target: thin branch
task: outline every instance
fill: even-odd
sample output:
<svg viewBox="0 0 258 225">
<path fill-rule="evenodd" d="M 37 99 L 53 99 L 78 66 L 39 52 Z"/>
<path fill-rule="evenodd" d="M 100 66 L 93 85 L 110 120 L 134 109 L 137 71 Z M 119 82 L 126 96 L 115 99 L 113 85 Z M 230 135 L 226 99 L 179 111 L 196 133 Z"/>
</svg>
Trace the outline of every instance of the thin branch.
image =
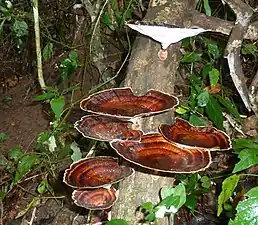
<svg viewBox="0 0 258 225">
<path fill-rule="evenodd" d="M 236 19 L 234 27 L 232 29 L 227 45 L 224 56 L 228 61 L 228 65 L 230 70 L 230 74 L 235 85 L 246 107 L 250 111 L 252 109 L 247 86 L 245 82 L 245 79 L 241 64 L 240 53 L 242 42 L 244 38 L 244 34 L 245 34 L 248 28 L 249 23 L 251 19 L 253 12 L 252 8 L 247 5 L 241 0 L 224 0 L 232 9 L 236 15 Z"/>
<path fill-rule="evenodd" d="M 34 22 L 35 38 L 36 48 L 37 62 L 38 78 L 41 89 L 43 89 L 44 90 L 46 86 L 43 75 L 42 62 L 41 48 L 40 43 L 40 36 L 39 19 L 38 4 L 38 0 L 33 0 L 33 8 Z"/>
</svg>

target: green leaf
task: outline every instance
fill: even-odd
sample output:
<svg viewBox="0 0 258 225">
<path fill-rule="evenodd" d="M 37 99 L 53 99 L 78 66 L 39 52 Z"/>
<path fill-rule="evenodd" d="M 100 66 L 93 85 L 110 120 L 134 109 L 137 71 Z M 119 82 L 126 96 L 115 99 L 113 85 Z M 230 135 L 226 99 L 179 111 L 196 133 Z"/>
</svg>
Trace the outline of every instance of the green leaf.
<svg viewBox="0 0 258 225">
<path fill-rule="evenodd" d="M 217 69 L 213 68 L 209 73 L 209 77 L 210 83 L 211 88 L 213 88 L 217 85 L 219 78 L 220 73 L 219 72 Z"/>
<path fill-rule="evenodd" d="M 64 96 L 62 96 L 55 98 L 51 99 L 50 103 L 51 107 L 51 108 L 55 114 L 55 116 L 58 120 L 60 118 L 63 111 L 63 109 L 65 105 L 65 100 Z"/>
<path fill-rule="evenodd" d="M 257 138 L 246 139 L 242 138 L 236 139 L 233 141 L 233 148 L 235 151 L 236 152 L 240 152 L 242 150 L 247 148 L 252 149 L 258 149 L 258 138 L 256 137 Z"/>
<path fill-rule="evenodd" d="M 14 162 L 18 162 L 20 158 L 24 155 L 21 149 L 19 148 L 15 148 L 11 149 L 8 153 L 8 158 L 14 161 Z"/>
<path fill-rule="evenodd" d="M 3 19 L 0 25 L 0 35 L 1 35 L 3 30 L 3 26 L 6 21 L 6 19 Z"/>
<path fill-rule="evenodd" d="M 218 103 L 215 98 L 214 98 L 210 95 L 208 104 L 206 106 L 205 110 L 207 114 L 209 119 L 214 123 L 217 128 L 222 129 L 223 129 L 223 121 L 224 117 L 223 116 L 223 112 L 220 105 Z"/>
<path fill-rule="evenodd" d="M 16 173 L 14 179 L 13 184 L 15 184 L 25 175 L 29 172 L 38 159 L 36 156 L 32 155 L 25 155 L 19 160 Z"/>
<path fill-rule="evenodd" d="M 202 69 L 201 73 L 203 78 L 206 78 L 209 74 L 209 73 L 214 67 L 214 65 L 213 65 L 209 63 L 205 65 Z"/>
<path fill-rule="evenodd" d="M 241 50 L 242 54 L 245 55 L 251 54 L 255 56 L 255 55 L 258 51 L 258 50 L 255 44 L 247 44 L 243 45 L 243 46 Z"/>
<path fill-rule="evenodd" d="M 200 180 L 201 182 L 201 186 L 204 188 L 209 189 L 211 186 L 211 181 L 209 177 L 205 176 L 203 176 L 203 178 L 202 176 Z"/>
<path fill-rule="evenodd" d="M 37 101 L 49 100 L 56 96 L 56 93 L 50 92 L 46 92 L 48 93 L 44 93 L 40 95 L 35 97 L 34 100 Z"/>
<path fill-rule="evenodd" d="M 50 43 L 47 43 L 45 47 L 43 49 L 43 55 L 42 53 L 43 60 L 47 60 L 51 58 L 53 54 L 53 44 L 49 42 Z"/>
<path fill-rule="evenodd" d="M 231 114 L 238 120 L 240 121 L 241 119 L 239 112 L 238 112 L 236 107 L 230 102 L 231 101 L 227 99 L 222 97 L 222 96 L 217 95 L 216 98 L 218 99 L 219 103 L 223 105 L 229 112 Z"/>
<path fill-rule="evenodd" d="M 39 185 L 38 184 L 37 190 L 39 194 L 41 194 L 45 193 L 48 189 L 49 185 L 47 180 L 45 179 L 43 179 Z"/>
<path fill-rule="evenodd" d="M 79 148 L 77 143 L 75 142 L 73 142 L 70 147 L 73 151 L 73 154 L 71 156 L 72 161 L 75 162 L 81 159 L 82 158 L 82 154 L 80 148 Z"/>
<path fill-rule="evenodd" d="M 185 206 L 190 209 L 191 213 L 192 212 L 195 210 L 197 203 L 197 196 L 193 194 L 192 195 L 188 195 L 186 198 L 186 201 L 184 205 Z"/>
<path fill-rule="evenodd" d="M 153 210 L 154 206 L 152 202 L 147 202 L 143 203 L 140 207 L 142 209 L 144 209 L 150 212 L 151 211 Z"/>
<path fill-rule="evenodd" d="M 125 220 L 121 219 L 113 219 L 111 220 L 104 225 L 129 225 Z"/>
<path fill-rule="evenodd" d="M 104 12 L 102 19 L 101 18 L 102 23 L 104 23 L 110 30 L 114 31 L 115 29 L 115 28 L 112 22 L 112 19 L 109 13 L 108 12 Z"/>
<path fill-rule="evenodd" d="M 14 24 L 13 24 L 12 28 L 17 38 L 18 37 L 22 37 L 28 35 L 28 26 L 26 22 L 24 21 L 15 20 Z"/>
<path fill-rule="evenodd" d="M 8 139 L 8 135 L 6 133 L 2 132 L 0 132 L 0 143 L 3 142 Z"/>
<path fill-rule="evenodd" d="M 208 51 L 213 57 L 213 59 L 217 59 L 220 55 L 219 49 L 217 43 L 213 41 L 210 41 L 209 39 L 208 44 Z"/>
<path fill-rule="evenodd" d="M 7 103 L 12 101 L 13 99 L 10 97 L 5 97 L 2 101 L 3 103 Z"/>
<path fill-rule="evenodd" d="M 180 114 L 184 114 L 188 112 L 189 112 L 189 111 L 188 107 L 184 106 L 185 107 L 178 106 L 176 109 L 176 113 Z"/>
<path fill-rule="evenodd" d="M 203 126 L 207 125 L 207 122 L 205 120 L 198 116 L 194 114 L 190 115 L 189 119 L 189 123 L 193 125 L 194 126 Z"/>
<path fill-rule="evenodd" d="M 182 57 L 181 62 L 190 63 L 201 61 L 201 59 L 202 53 L 190 52 L 185 52 L 183 58 Z"/>
<path fill-rule="evenodd" d="M 5 198 L 6 194 L 4 191 L 0 191 L 0 201 L 4 201 L 2 200 Z"/>
<path fill-rule="evenodd" d="M 246 169 L 254 165 L 257 165 L 258 163 L 258 156 L 257 158 L 258 152 L 258 148 L 254 149 L 250 149 L 252 148 L 248 149 L 243 149 L 238 155 L 238 157 L 240 160 L 235 166 L 233 170 L 233 173 L 235 173 Z"/>
<path fill-rule="evenodd" d="M 161 198 L 162 200 L 168 197 L 169 196 L 174 194 L 175 190 L 175 188 L 167 187 L 163 187 L 160 192 Z"/>
<path fill-rule="evenodd" d="M 205 107 L 209 101 L 210 97 L 209 93 L 207 92 L 209 91 L 205 91 L 201 92 L 197 97 L 198 102 L 197 100 L 197 102 L 198 106 L 203 107 Z"/>
<path fill-rule="evenodd" d="M 258 224 L 258 187 L 256 187 L 247 192 L 248 199 L 246 199 L 242 201 L 239 202 L 236 208 L 237 212 L 235 219 L 233 221 L 231 220 L 229 221 L 229 225 L 254 225 Z"/>
<path fill-rule="evenodd" d="M 205 13 L 207 16 L 211 16 L 211 9 L 209 4 L 209 0 L 203 0 L 204 5 Z"/>
<path fill-rule="evenodd" d="M 235 174 L 225 179 L 222 184 L 222 190 L 218 198 L 218 208 L 217 215 L 218 217 L 221 213 L 223 209 L 223 204 L 228 201 L 228 200 L 231 196 L 238 183 L 240 176 Z"/>
</svg>

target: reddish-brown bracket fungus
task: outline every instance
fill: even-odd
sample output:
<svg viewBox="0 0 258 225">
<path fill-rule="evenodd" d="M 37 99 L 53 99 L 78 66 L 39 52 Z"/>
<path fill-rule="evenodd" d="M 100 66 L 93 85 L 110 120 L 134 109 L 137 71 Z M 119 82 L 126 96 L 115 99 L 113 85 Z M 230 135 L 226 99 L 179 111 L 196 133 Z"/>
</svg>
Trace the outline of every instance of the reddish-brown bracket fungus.
<svg viewBox="0 0 258 225">
<path fill-rule="evenodd" d="M 118 165 L 118 161 L 116 158 L 105 156 L 98 156 L 100 157 L 89 158 L 83 159 L 71 164 L 70 168 L 66 170 L 64 176 L 63 180 L 68 186 L 79 189 L 86 189 L 103 187 L 107 185 L 115 183 L 133 174 L 134 170 L 131 168 L 126 166 L 122 166 Z"/>
<path fill-rule="evenodd" d="M 210 151 L 202 148 L 184 146 L 182 145 L 170 142 L 164 139 L 162 135 L 158 133 L 151 133 L 142 136 L 141 142 L 131 141 L 113 141 L 110 143 L 112 148 L 121 156 L 125 159 L 129 161 L 142 167 L 159 171 L 163 172 L 176 173 L 192 173 L 204 170 L 211 164 L 211 156 Z"/>
<path fill-rule="evenodd" d="M 151 38 L 160 43 L 161 43 L 162 48 L 159 52 L 158 55 L 160 59 L 161 60 L 165 60 L 167 57 L 167 49 L 170 44 L 179 42 L 180 41 L 185 38 L 194 36 L 207 31 L 209 31 L 202 28 L 181 28 L 177 26 L 164 23 L 163 23 L 137 21 L 133 23 L 127 22 L 126 25 L 142 34 Z"/>
<path fill-rule="evenodd" d="M 108 116 L 92 115 L 88 115 L 90 116 L 85 116 L 75 123 L 74 127 L 85 137 L 101 141 L 111 141 L 115 139 L 126 140 L 140 140 L 141 137 L 143 133 L 142 131 L 132 129 L 132 122 L 121 120 L 121 119 Z"/>
<path fill-rule="evenodd" d="M 111 116 L 129 120 L 134 117 L 139 117 L 148 116 L 168 111 L 172 109 L 178 105 L 178 101 L 177 97 L 155 90 L 150 90 L 143 96 L 135 96 L 131 88 L 128 87 L 124 88 L 117 88 L 105 90 L 94 94 L 83 100 L 80 102 L 81 109 L 95 114 L 102 115 Z"/>
<path fill-rule="evenodd" d="M 81 207 L 83 207 L 92 210 L 103 210 L 112 207 L 112 206 L 116 201 L 118 196 L 117 195 L 117 191 L 112 187 L 110 188 L 101 188 L 90 190 L 77 190 L 73 191 L 72 195 L 72 199 L 73 199 L 75 204 Z"/>
<path fill-rule="evenodd" d="M 232 148 L 230 139 L 227 134 L 213 127 L 201 126 L 193 126 L 188 122 L 180 118 L 176 118 L 175 124 L 171 125 L 164 124 L 160 125 L 159 130 L 161 133 L 167 140 L 189 146 L 194 146 L 198 147 L 207 148 L 210 150 L 228 150 Z"/>
</svg>

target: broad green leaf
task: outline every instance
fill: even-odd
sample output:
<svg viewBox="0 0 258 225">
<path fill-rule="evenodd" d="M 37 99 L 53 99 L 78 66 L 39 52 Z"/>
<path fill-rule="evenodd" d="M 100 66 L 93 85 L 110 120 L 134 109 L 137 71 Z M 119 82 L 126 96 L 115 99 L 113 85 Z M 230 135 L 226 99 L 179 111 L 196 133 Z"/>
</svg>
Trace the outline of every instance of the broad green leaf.
<svg viewBox="0 0 258 225">
<path fill-rule="evenodd" d="M 20 37 L 28 35 L 28 26 L 26 22 L 24 21 L 15 20 L 14 24 L 13 24 L 12 28 L 16 36 L 16 37 Z"/>
<path fill-rule="evenodd" d="M 185 52 L 183 58 L 182 57 L 181 62 L 189 63 L 198 62 L 196 61 L 201 61 L 201 59 L 202 53 L 190 52 Z"/>
<path fill-rule="evenodd" d="M 0 143 L 3 142 L 8 139 L 8 135 L 6 133 L 2 132 L 0 132 Z"/>
<path fill-rule="evenodd" d="M 51 107 L 51 108 L 55 114 L 55 116 L 58 120 L 60 118 L 63 111 L 63 109 L 65 105 L 65 100 L 64 96 L 59 96 L 61 97 L 51 99 L 50 103 Z"/>
<path fill-rule="evenodd" d="M 222 184 L 222 190 L 218 198 L 218 207 L 217 216 L 219 216 L 223 210 L 223 204 L 228 201 L 228 200 L 231 196 L 238 183 L 240 176 L 235 174 L 225 179 Z"/>
<path fill-rule="evenodd" d="M 210 83 L 211 88 L 213 88 L 217 85 L 219 78 L 219 71 L 217 69 L 213 68 L 209 73 L 209 77 Z"/>
<path fill-rule="evenodd" d="M 214 65 L 213 65 L 209 63 L 205 65 L 202 69 L 201 73 L 203 78 L 206 78 L 209 74 L 209 73 L 214 67 Z"/>
<path fill-rule="evenodd" d="M 193 194 L 192 195 L 188 195 L 186 198 L 186 201 L 184 205 L 185 206 L 190 209 L 191 213 L 192 212 L 195 210 L 197 203 L 197 196 Z"/>
<path fill-rule="evenodd" d="M 50 92 L 46 92 L 48 93 L 44 93 L 40 95 L 35 97 L 34 100 L 37 101 L 49 100 L 56 96 L 56 93 Z"/>
<path fill-rule="evenodd" d="M 238 157 L 240 160 L 235 166 L 233 170 L 233 173 L 235 173 L 246 169 L 254 165 L 257 165 L 258 163 L 258 156 L 257 158 L 258 152 L 258 148 L 255 149 L 249 148 L 245 149 L 243 149 L 238 155 Z"/>
<path fill-rule="evenodd" d="M 125 220 L 121 219 L 113 219 L 111 220 L 104 225 L 129 225 Z"/>
<path fill-rule="evenodd" d="M 78 57 L 78 55 L 77 51 L 72 51 L 69 53 L 69 57 L 72 61 L 76 61 Z"/>
<path fill-rule="evenodd" d="M 205 176 L 203 176 L 203 178 L 202 176 L 200 180 L 201 182 L 201 186 L 204 188 L 209 189 L 211 186 L 211 181 L 209 177 Z"/>
<path fill-rule="evenodd" d="M 208 104 L 206 106 L 205 110 L 207 114 L 209 119 L 214 123 L 217 128 L 222 129 L 223 129 L 223 121 L 224 117 L 223 116 L 223 112 L 220 105 L 218 103 L 215 98 L 214 98 L 210 95 Z"/>
<path fill-rule="evenodd" d="M 167 187 L 163 187 L 160 192 L 161 198 L 162 200 L 168 197 L 169 196 L 174 194 L 175 190 L 175 188 Z"/>
<path fill-rule="evenodd" d="M 222 96 L 217 95 L 216 97 L 220 103 L 221 104 L 226 108 L 229 112 L 230 113 L 238 120 L 240 121 L 241 119 L 239 112 L 238 112 L 236 107 L 230 102 L 231 101 L 227 99 L 222 97 Z"/>
<path fill-rule="evenodd" d="M 142 204 L 140 208 L 143 209 L 144 209 L 150 212 L 151 211 L 153 210 L 154 206 L 152 202 L 146 202 Z"/>
<path fill-rule="evenodd" d="M 209 91 L 205 91 L 201 92 L 197 97 L 197 101 L 198 99 L 197 103 L 199 107 L 204 107 L 208 104 L 210 97 L 209 93 L 207 92 Z"/>
<path fill-rule="evenodd" d="M 82 158 L 82 154 L 80 148 L 79 148 L 77 143 L 75 142 L 73 142 L 70 147 L 73 151 L 73 154 L 71 156 L 72 161 L 75 162 L 81 159 Z"/>
<path fill-rule="evenodd" d="M 258 149 L 258 139 L 256 136 L 255 138 L 247 139 L 243 138 L 235 139 L 233 142 L 233 149 L 236 151 L 234 152 L 238 152 L 243 149 L 247 148 L 251 148 Z"/>
<path fill-rule="evenodd" d="M 204 5 L 205 13 L 207 16 L 211 16 L 211 9 L 209 4 L 209 0 L 203 0 Z"/>
<path fill-rule="evenodd" d="M 14 177 L 13 184 L 15 184 L 25 175 L 29 172 L 34 165 L 38 159 L 36 156 L 32 155 L 25 155 L 20 159 L 18 163 L 17 170 Z"/>
<path fill-rule="evenodd" d="M 194 126 L 203 126 L 207 125 L 207 122 L 205 120 L 198 116 L 194 114 L 190 115 L 189 119 L 189 123 L 193 125 Z"/>
<path fill-rule="evenodd" d="M 239 202 L 236 208 L 237 212 L 235 219 L 233 221 L 231 220 L 229 221 L 229 225 L 257 225 L 258 223 L 258 187 L 254 187 L 256 188 L 253 188 L 249 191 L 247 193 L 248 198 L 244 200 Z"/>
<path fill-rule="evenodd" d="M 213 57 L 213 59 L 217 59 L 220 55 L 219 49 L 217 43 L 212 41 L 209 41 L 208 44 L 208 51 Z"/>
<path fill-rule="evenodd" d="M 53 54 L 53 44 L 49 42 L 50 43 L 47 43 L 43 49 L 43 55 L 42 53 L 43 60 L 47 60 L 51 58 Z"/>
<path fill-rule="evenodd" d="M 9 150 L 8 154 L 8 158 L 14 161 L 14 162 L 18 162 L 18 161 L 23 155 L 23 153 L 21 149 L 19 148 L 14 148 L 10 150 Z"/>
</svg>

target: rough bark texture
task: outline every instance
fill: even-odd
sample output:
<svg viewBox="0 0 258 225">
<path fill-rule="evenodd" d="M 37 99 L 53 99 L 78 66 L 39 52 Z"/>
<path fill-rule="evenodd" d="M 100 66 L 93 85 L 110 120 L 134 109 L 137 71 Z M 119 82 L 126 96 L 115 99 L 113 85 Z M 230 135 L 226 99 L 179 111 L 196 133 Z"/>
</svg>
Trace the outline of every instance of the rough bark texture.
<svg viewBox="0 0 258 225">
<path fill-rule="evenodd" d="M 174 92 L 175 75 L 179 64 L 180 55 L 180 44 L 176 44 L 169 47 L 168 54 L 169 52 L 168 58 L 164 61 L 160 61 L 158 57 L 158 52 L 161 47 L 159 44 L 146 37 L 141 36 L 136 39 L 133 49 L 124 86 L 130 86 L 137 95 L 145 94 L 148 89 L 157 89 L 170 94 Z M 119 199 L 112 210 L 112 218 L 123 218 L 131 225 L 139 224 L 140 215 L 136 213 L 136 209 L 144 202 L 152 202 L 157 203 L 159 199 L 159 192 L 162 187 L 167 186 L 172 186 L 174 181 L 173 176 L 168 174 L 161 176 L 161 174 L 157 175 L 152 175 L 150 170 L 143 173 L 139 167 L 134 176 L 121 182 L 119 186 Z M 196 6 L 190 1 L 171 1 L 162 6 L 158 6 L 150 9 L 147 14 L 145 20 L 151 20 L 165 15 L 167 18 L 171 18 L 166 22 L 170 23 L 175 22 L 182 25 L 182 20 L 186 11 L 194 8 Z M 140 125 L 144 132 L 157 131 L 158 125 L 161 123 L 170 123 L 173 119 L 173 112 L 168 113 L 146 118 L 140 121 Z M 166 219 L 159 221 L 159 225 L 164 224 L 168 224 Z"/>
</svg>

